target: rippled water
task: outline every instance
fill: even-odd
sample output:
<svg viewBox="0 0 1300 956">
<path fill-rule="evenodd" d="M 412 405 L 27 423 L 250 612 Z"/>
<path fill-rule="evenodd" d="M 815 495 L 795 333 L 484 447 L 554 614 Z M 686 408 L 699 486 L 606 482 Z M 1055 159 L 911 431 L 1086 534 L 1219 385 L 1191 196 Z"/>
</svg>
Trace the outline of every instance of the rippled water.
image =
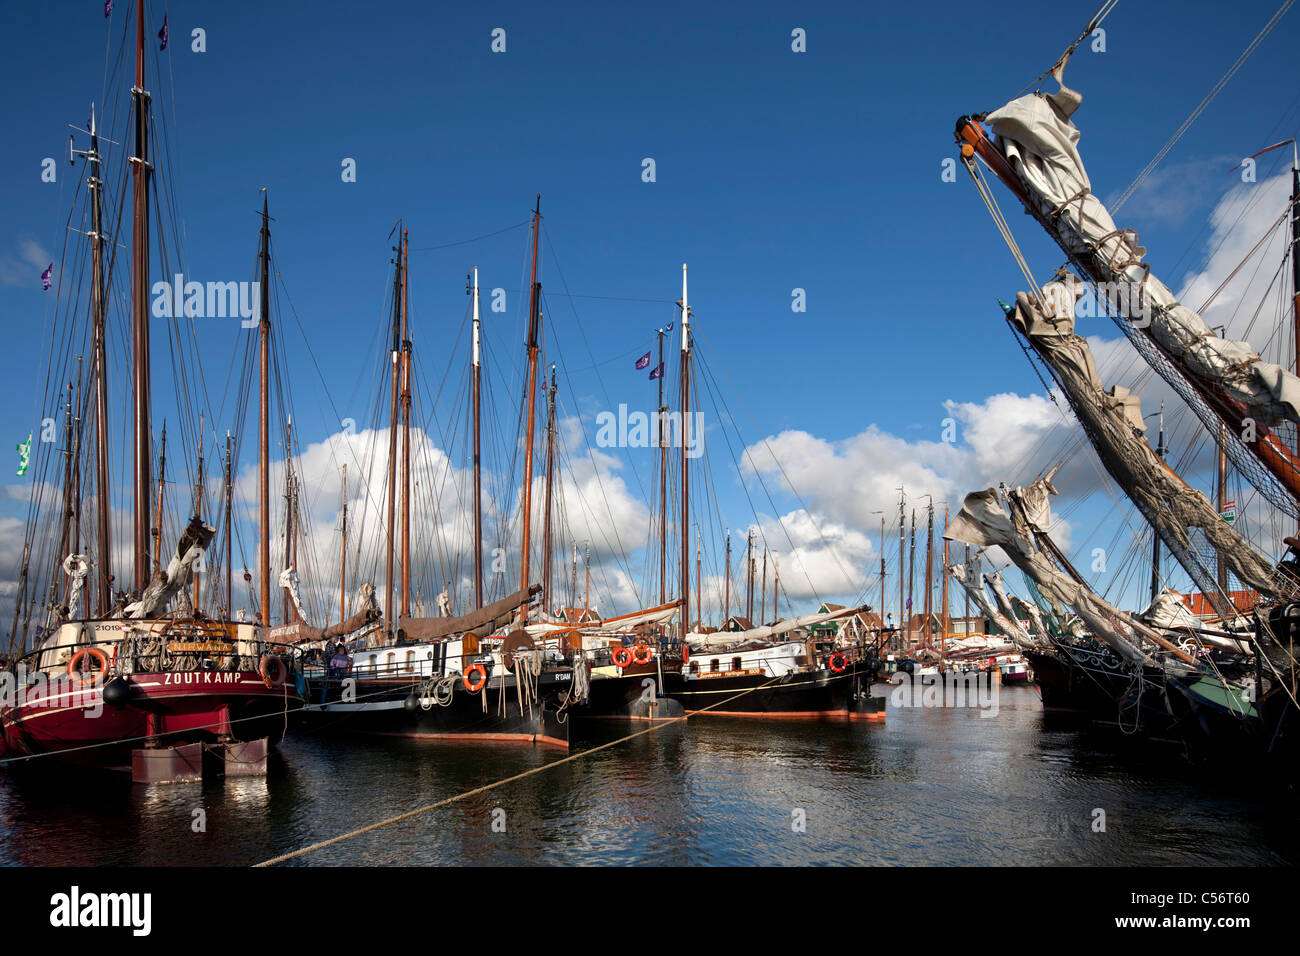
<svg viewBox="0 0 1300 956">
<path fill-rule="evenodd" d="M 401 823 L 313 852 L 294 864 L 1174 864 L 1296 863 L 1300 852 L 1293 830 L 1295 800 L 1140 756 L 1120 756 L 1084 731 L 1045 718 L 1034 688 L 1006 688 L 995 718 L 981 718 L 978 710 L 890 708 L 886 724 L 786 722 L 693 718 Z M 28 769 L 0 771 L 0 863 L 21 865 L 250 864 L 545 764 L 564 753 L 525 745 L 479 745 L 298 734 L 283 743 L 266 778 L 219 780 L 199 785 L 135 786 L 116 776 Z M 600 742 L 646 727 L 618 723 L 597 726 Z M 1106 832 L 1093 832 L 1094 808 L 1106 811 Z M 493 810 L 504 809 L 505 832 L 492 831 Z M 198 808 L 206 818 L 206 833 L 192 829 Z M 807 829 L 795 832 L 796 810 L 803 810 Z"/>
</svg>

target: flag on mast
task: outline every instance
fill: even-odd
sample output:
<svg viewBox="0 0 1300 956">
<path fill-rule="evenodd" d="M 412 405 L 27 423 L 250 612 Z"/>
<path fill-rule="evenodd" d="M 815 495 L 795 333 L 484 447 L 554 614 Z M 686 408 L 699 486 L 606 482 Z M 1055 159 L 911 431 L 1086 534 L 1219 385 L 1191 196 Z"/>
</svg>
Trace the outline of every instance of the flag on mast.
<svg viewBox="0 0 1300 956">
<path fill-rule="evenodd" d="M 158 37 L 160 41 L 160 52 L 166 49 L 168 38 L 167 14 L 165 12 L 163 25 L 158 33 Z"/>
<path fill-rule="evenodd" d="M 44 290 L 48 291 L 52 285 L 52 271 L 53 263 L 51 262 L 47 268 L 47 269 L 42 272 L 41 277 Z"/>
<path fill-rule="evenodd" d="M 644 355 L 637 359 L 634 367 L 638 370 L 642 370 L 648 367 L 651 359 L 651 352 L 647 351 Z"/>
</svg>

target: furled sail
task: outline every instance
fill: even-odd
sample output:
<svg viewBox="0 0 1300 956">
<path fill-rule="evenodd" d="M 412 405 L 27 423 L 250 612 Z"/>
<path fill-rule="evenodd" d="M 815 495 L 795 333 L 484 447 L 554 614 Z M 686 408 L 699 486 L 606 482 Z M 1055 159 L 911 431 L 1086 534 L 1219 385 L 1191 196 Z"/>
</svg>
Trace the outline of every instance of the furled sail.
<svg viewBox="0 0 1300 956">
<path fill-rule="evenodd" d="M 193 566 L 205 552 L 215 533 L 215 528 L 203 524 L 200 518 L 194 517 L 182 535 L 165 571 L 158 571 L 144 591 L 139 601 L 126 606 L 123 612 L 125 617 L 132 619 L 146 619 L 165 612 L 168 605 L 191 581 Z"/>
<path fill-rule="evenodd" d="M 578 624 L 550 621 L 528 624 L 525 629 L 530 637 L 544 637 L 562 632 L 580 631 L 589 634 L 610 634 L 623 632 L 640 625 L 665 623 L 678 615 L 679 601 L 669 604 L 595 622 Z"/>
<path fill-rule="evenodd" d="M 1085 291 L 1081 282 L 1072 274 L 1065 272 L 1043 287 L 1043 303 L 1021 292 L 1008 319 L 1050 367 L 1108 473 L 1125 491 L 1205 594 L 1216 595 L 1215 576 L 1196 552 L 1189 537 L 1189 528 L 1197 527 L 1240 580 L 1263 595 L 1275 596 L 1290 591 L 1292 586 L 1274 573 L 1273 564 L 1223 520 L 1203 493 L 1186 485 L 1154 452 L 1143 436 L 1145 426 L 1138 398 L 1120 386 L 1105 392 L 1087 341 L 1074 331 L 1075 304 Z"/>
<path fill-rule="evenodd" d="M 944 537 L 980 547 L 1001 547 L 1010 559 L 1051 599 L 1074 608 L 1087 624 L 1091 632 L 1124 659 L 1136 664 L 1146 663 L 1147 655 L 1139 646 L 1139 631 L 1125 613 L 1111 605 L 1059 568 L 1053 560 L 1038 547 L 1036 536 L 1046 534 L 1050 520 L 1049 495 L 1055 494 L 1049 475 L 1038 479 L 1030 488 L 1016 490 L 1022 509 L 1013 508 L 1010 514 L 1003 508 L 997 489 L 968 494 Z"/>
<path fill-rule="evenodd" d="M 1117 228 L 1106 206 L 1094 195 L 1077 146 L 1081 134 L 1070 118 L 1082 97 L 1062 85 L 1060 94 L 1033 93 L 1016 99 L 986 116 L 1000 149 L 1016 170 L 1046 223 L 1051 223 L 1055 237 L 1068 254 L 1089 267 L 1089 272 L 1100 281 L 1116 283 L 1117 293 L 1130 296 L 1125 310 L 1131 321 L 1139 308 L 1149 323 L 1148 332 L 1182 371 L 1211 384 L 1244 407 L 1246 416 L 1267 424 L 1285 420 L 1300 424 L 1300 379 L 1276 364 L 1265 362 L 1249 343 L 1219 338 L 1196 312 L 1178 302 L 1168 287 L 1150 273 L 1143 248 L 1132 230 Z"/>
<path fill-rule="evenodd" d="M 714 646 L 725 646 L 757 640 L 764 641 L 800 628 L 823 623 L 865 612 L 871 608 L 868 604 L 834 611 L 803 615 L 771 625 L 767 625 L 736 632 L 726 632 L 722 631 L 708 634 L 690 633 L 686 634 L 686 642 L 691 648 Z"/>
<path fill-rule="evenodd" d="M 481 637 L 496 628 L 508 624 L 520 608 L 528 604 L 542 589 L 542 585 L 534 584 L 525 589 L 521 589 L 498 601 L 459 617 L 420 617 L 400 616 L 399 625 L 404 637 L 409 641 L 424 641 L 472 632 L 480 632 Z"/>
<path fill-rule="evenodd" d="M 1035 643 L 1024 629 L 1020 627 L 1014 616 L 1004 614 L 990 602 L 982 586 L 979 564 L 977 560 L 969 564 L 954 564 L 949 567 L 949 572 L 970 596 L 983 615 L 994 622 L 1001 631 L 1009 637 L 1018 648 L 1025 649 L 1032 647 Z"/>
</svg>

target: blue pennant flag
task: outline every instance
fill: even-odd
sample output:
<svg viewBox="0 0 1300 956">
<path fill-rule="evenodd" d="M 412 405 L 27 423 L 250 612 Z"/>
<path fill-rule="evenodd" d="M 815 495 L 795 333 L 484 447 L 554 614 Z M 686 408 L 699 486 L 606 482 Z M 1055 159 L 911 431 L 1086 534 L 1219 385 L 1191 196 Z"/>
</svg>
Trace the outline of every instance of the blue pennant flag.
<svg viewBox="0 0 1300 956">
<path fill-rule="evenodd" d="M 656 369 L 651 370 L 649 377 L 650 381 L 662 377 L 664 372 L 664 364 L 660 363 Z"/>
<path fill-rule="evenodd" d="M 651 358 L 651 352 L 648 351 L 636 361 L 635 366 L 636 370 L 643 370 L 649 366 Z"/>
</svg>

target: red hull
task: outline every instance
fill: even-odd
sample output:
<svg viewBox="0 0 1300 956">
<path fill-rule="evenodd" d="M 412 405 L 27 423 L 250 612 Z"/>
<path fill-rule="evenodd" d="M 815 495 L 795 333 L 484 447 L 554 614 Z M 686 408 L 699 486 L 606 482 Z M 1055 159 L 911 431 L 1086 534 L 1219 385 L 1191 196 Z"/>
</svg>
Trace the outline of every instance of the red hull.
<svg viewBox="0 0 1300 956">
<path fill-rule="evenodd" d="M 144 747 L 150 735 L 166 746 L 215 741 L 224 736 L 244 741 L 266 738 L 277 741 L 283 734 L 291 714 L 297 714 L 303 702 L 292 683 L 269 687 L 257 672 L 210 672 L 137 673 L 128 677 L 131 693 L 127 702 L 118 706 L 103 703 L 103 686 L 62 681 L 45 692 L 30 693 L 19 705 L 0 709 L 4 744 L 9 756 L 53 754 L 84 764 L 105 767 L 130 766 L 132 750 Z"/>
</svg>

